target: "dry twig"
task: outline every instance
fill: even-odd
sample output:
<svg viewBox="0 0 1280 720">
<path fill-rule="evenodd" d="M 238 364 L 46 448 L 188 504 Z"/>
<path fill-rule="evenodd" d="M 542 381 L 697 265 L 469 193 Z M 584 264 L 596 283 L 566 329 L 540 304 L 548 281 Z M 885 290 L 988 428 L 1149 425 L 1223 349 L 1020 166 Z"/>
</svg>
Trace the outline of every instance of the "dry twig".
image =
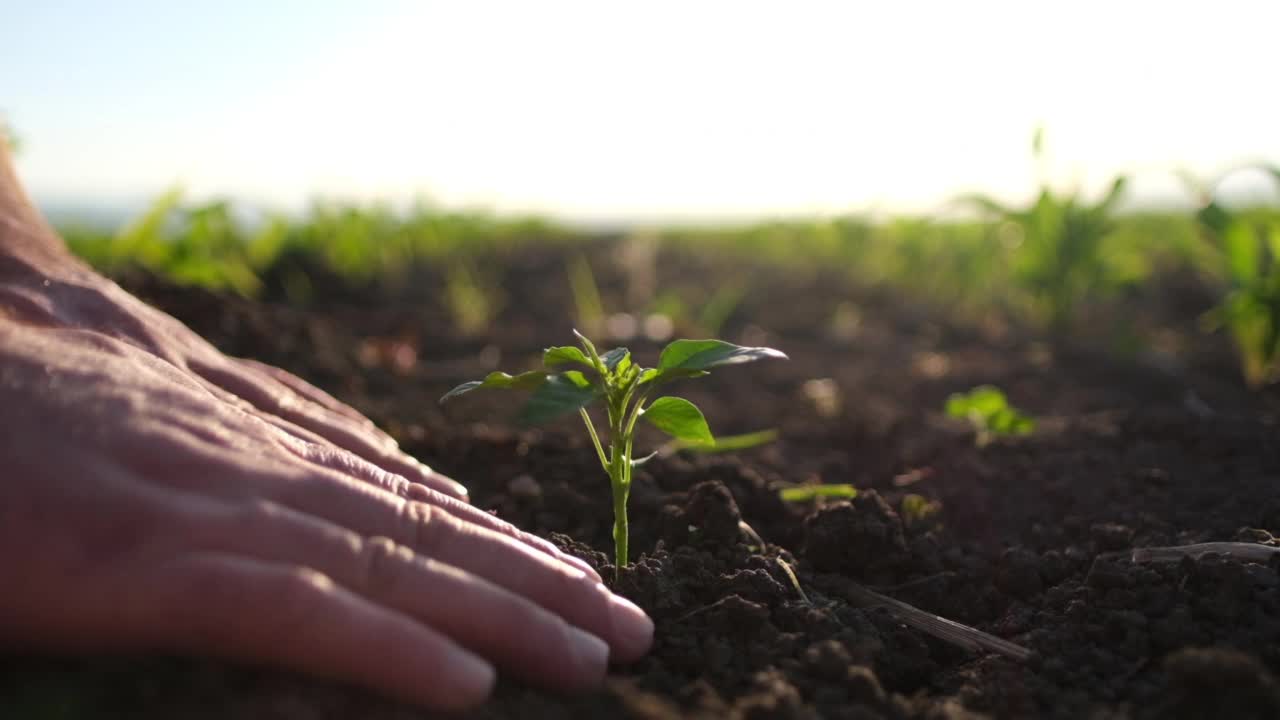
<svg viewBox="0 0 1280 720">
<path fill-rule="evenodd" d="M 1033 652 L 1029 649 L 969 626 L 923 611 L 908 604 L 870 590 L 841 576 L 823 575 L 823 585 L 843 596 L 852 604 L 863 607 L 883 607 L 902 623 L 942 640 L 972 651 L 985 650 L 1016 660 L 1025 661 Z"/>
</svg>

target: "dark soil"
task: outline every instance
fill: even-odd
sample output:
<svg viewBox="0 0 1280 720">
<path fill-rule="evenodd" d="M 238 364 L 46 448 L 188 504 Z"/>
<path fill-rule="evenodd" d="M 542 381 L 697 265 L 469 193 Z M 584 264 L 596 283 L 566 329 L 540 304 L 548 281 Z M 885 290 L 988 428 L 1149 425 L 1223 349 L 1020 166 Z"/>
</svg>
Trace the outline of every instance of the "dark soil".
<svg viewBox="0 0 1280 720">
<path fill-rule="evenodd" d="M 505 681 L 476 718 L 963 718 L 1280 718 L 1280 562 L 1262 565 L 1219 556 L 1162 564 L 1130 562 L 1130 548 L 1231 540 L 1263 541 L 1280 532 L 1280 452 L 1277 392 L 1246 393 L 1222 338 L 1181 334 L 1183 353 L 1155 361 L 1115 358 L 1097 337 L 1052 344 L 1005 322 L 959 322 L 882 289 L 860 287 L 836 272 L 798 273 L 663 254 L 658 265 L 658 286 L 705 298 L 716 285 L 748 277 L 751 289 L 719 334 L 729 340 L 781 347 L 792 360 L 731 368 L 678 388 L 703 409 L 718 435 L 778 427 L 779 442 L 733 455 L 670 454 L 638 470 L 631 503 L 633 566 L 623 571 L 616 588 L 650 612 L 658 625 L 654 651 L 635 665 L 616 668 L 600 692 L 567 698 Z M 335 393 L 386 427 L 410 453 L 470 486 L 476 504 L 550 538 L 597 565 L 611 578 L 610 499 L 592 449 L 572 422 L 523 432 L 510 425 L 518 399 L 500 394 L 470 396 L 442 408 L 435 401 L 450 386 L 493 369 L 534 368 L 543 345 L 567 343 L 573 315 L 561 250 L 518 253 L 486 264 L 502 289 L 505 310 L 490 333 L 478 338 L 456 333 L 441 298 L 441 269 L 420 269 L 387 286 L 340 286 L 308 310 L 290 308 L 270 294 L 260 303 L 170 285 L 140 274 L 124 284 L 195 328 L 227 352 L 279 364 Z M 409 718 L 423 715 L 344 687 L 217 663 L 156 658 L 97 660 L 11 658 L 0 665 L 0 690 L 15 717 L 300 718 Z M 960 650 L 906 627 L 882 609 L 856 607 L 844 591 L 851 581 L 1026 646 L 1034 653 L 1027 662 Z M 971 429 L 940 414 L 946 395 L 986 383 L 996 384 L 1040 423 L 1034 435 L 976 447 Z M 780 486 L 816 482 L 851 483 L 864 492 L 851 502 L 788 506 L 777 497 Z M 624 307 L 629 279 L 603 245 L 592 254 L 607 307 Z M 641 362 L 653 363 L 660 343 L 627 341 Z M 738 525 L 744 520 L 769 546 L 762 550 Z M 1164 307 L 1145 307 L 1145 318 L 1161 318 Z M 795 568 L 803 598 L 782 567 Z"/>
</svg>

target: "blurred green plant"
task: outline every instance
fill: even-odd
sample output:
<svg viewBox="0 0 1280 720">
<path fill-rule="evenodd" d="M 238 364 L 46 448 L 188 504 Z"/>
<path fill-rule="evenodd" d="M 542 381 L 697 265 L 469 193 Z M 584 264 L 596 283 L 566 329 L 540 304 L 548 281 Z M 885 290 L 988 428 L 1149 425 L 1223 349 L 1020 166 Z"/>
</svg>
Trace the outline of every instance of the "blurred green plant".
<svg viewBox="0 0 1280 720">
<path fill-rule="evenodd" d="M 909 493 L 902 497 L 899 508 L 902 519 L 908 526 L 919 526 L 927 524 L 936 518 L 942 510 L 942 504 L 936 500 L 931 500 L 919 494 Z"/>
<path fill-rule="evenodd" d="M 739 307 L 746 296 L 749 288 L 748 283 L 739 279 L 725 283 L 712 290 L 708 296 L 703 288 L 669 289 L 655 296 L 648 306 L 648 313 L 664 315 L 672 321 L 676 326 L 698 334 L 718 336 L 728 320 Z M 698 295 L 705 298 L 698 307 Z"/>
<path fill-rule="evenodd" d="M 448 272 L 445 285 L 445 299 L 456 328 L 464 335 L 475 336 L 487 331 L 500 310 L 502 303 L 501 293 L 498 284 L 487 279 L 481 279 L 471 260 L 467 258 L 460 258 L 453 263 Z"/>
<path fill-rule="evenodd" d="M 975 441 L 980 448 L 991 443 L 995 437 L 1029 435 L 1035 430 L 1035 420 L 1010 405 L 1004 392 L 995 386 L 983 385 L 964 393 L 956 393 L 949 396 L 945 405 L 945 413 L 950 417 L 968 420 L 976 432 Z"/>
<path fill-rule="evenodd" d="M 1215 199 L 1215 186 L 1202 184 L 1185 173 L 1183 178 L 1195 192 L 1200 202 L 1196 215 L 1215 261 L 1210 267 L 1224 285 L 1224 293 L 1218 305 L 1204 317 L 1208 329 L 1225 328 L 1235 342 L 1245 382 L 1253 388 L 1280 378 L 1280 218 L 1273 213 L 1254 213 L 1228 209 Z M 1265 166 L 1258 168 L 1271 177 L 1280 189 L 1280 167 Z"/>
<path fill-rule="evenodd" d="M 811 484 L 784 488 L 779 490 L 779 496 L 782 501 L 790 503 L 797 503 L 812 502 L 820 500 L 839 499 L 851 499 L 857 496 L 857 489 L 849 484 Z"/>
<path fill-rule="evenodd" d="M 600 334 L 604 330 L 605 320 L 605 311 L 596 280 L 590 264 L 583 252 L 575 252 L 568 262 L 567 275 L 574 304 L 576 320 L 579 326 L 585 328 L 588 335 Z"/>
<path fill-rule="evenodd" d="M 1136 281 L 1146 274 L 1142 256 L 1105 243 L 1108 236 L 1116 230 L 1115 211 L 1127 184 L 1127 177 L 1117 176 L 1098 202 L 1088 203 L 1078 191 L 1057 195 L 1042 178 L 1039 194 L 1031 205 L 1022 209 L 1007 206 L 984 194 L 965 195 L 961 200 L 1015 229 L 1019 235 L 1009 244 L 1013 252 L 1012 279 L 1030 299 L 1033 314 L 1045 322 L 1051 331 L 1059 334 L 1069 330 L 1080 305 L 1093 294 L 1110 294 L 1122 286 Z M 1043 135 L 1038 129 L 1032 141 L 1033 154 L 1038 164 L 1043 160 Z"/>
<path fill-rule="evenodd" d="M 283 218 L 269 218 L 251 231 L 235 216 L 229 202 L 219 201 L 187 207 L 182 206 L 182 189 L 174 188 L 159 196 L 145 212 L 113 234 L 99 234 L 74 230 L 63 233 L 72 249 L 92 264 L 108 272 L 119 272 L 133 264 L 166 276 L 180 283 L 219 289 L 228 289 L 244 295 L 254 295 L 261 287 L 259 271 L 271 265 L 285 242 L 289 226 Z"/>
<path fill-rule="evenodd" d="M 409 267 L 416 262 L 459 261 L 502 252 L 520 243 L 535 242 L 553 245 L 569 240 L 582 238 L 542 219 L 528 217 L 496 218 L 483 213 L 443 212 L 420 203 L 402 215 L 385 205 L 359 206 L 315 202 L 302 217 L 268 214 L 251 219 L 223 200 L 193 205 L 184 203 L 182 189 L 175 188 L 160 195 L 136 218 L 116 231 L 73 225 L 58 228 L 71 249 L 103 272 L 118 273 L 133 264 L 182 283 L 255 295 L 262 289 L 262 276 L 284 258 L 305 261 L 280 270 L 277 280 L 288 298 L 303 301 L 315 295 L 317 279 L 308 274 L 320 269 L 351 282 L 397 283 L 404 280 Z"/>
</svg>

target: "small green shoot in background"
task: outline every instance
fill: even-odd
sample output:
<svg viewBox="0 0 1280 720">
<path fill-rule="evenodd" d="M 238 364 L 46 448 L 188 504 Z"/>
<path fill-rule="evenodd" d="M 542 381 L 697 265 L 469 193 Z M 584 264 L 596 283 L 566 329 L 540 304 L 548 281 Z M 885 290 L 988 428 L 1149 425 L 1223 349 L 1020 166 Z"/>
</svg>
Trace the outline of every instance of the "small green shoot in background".
<svg viewBox="0 0 1280 720">
<path fill-rule="evenodd" d="M 586 329 L 588 335 L 598 334 L 603 331 L 605 323 L 605 311 L 594 273 L 585 255 L 581 252 L 576 252 L 568 262 L 567 272 L 569 284 L 573 299 L 578 325 Z"/>
<path fill-rule="evenodd" d="M 462 258 L 453 263 L 446 276 L 445 299 L 456 328 L 465 336 L 477 336 L 487 331 L 501 308 L 502 300 L 498 283 L 480 277 L 469 258 Z"/>
<path fill-rule="evenodd" d="M 1123 248 L 1105 243 L 1115 229 L 1115 209 L 1125 190 L 1128 178 L 1118 175 L 1100 200 L 1091 204 L 1080 197 L 1080 193 L 1057 194 L 1043 181 L 1035 201 L 1024 209 L 1007 206 L 987 195 L 977 194 L 964 197 L 962 201 L 1017 229 L 1019 236 L 1012 244 L 1013 280 L 1031 300 L 1034 313 L 1046 322 L 1050 330 L 1059 334 L 1069 330 L 1081 303 L 1093 295 L 1111 292 L 1142 277 L 1146 270 L 1139 255 L 1120 252 Z M 1031 142 L 1036 162 L 1043 164 L 1043 133 L 1037 129 Z"/>
<path fill-rule="evenodd" d="M 857 491 L 855 487 L 849 484 L 813 484 L 784 488 L 779 491 L 779 498 L 785 502 L 794 503 L 802 503 L 833 499 L 851 499 L 857 496 Z"/>
<path fill-rule="evenodd" d="M 997 437 L 1029 435 L 1035 430 L 1035 421 L 1010 405 L 1003 391 L 993 386 L 983 385 L 964 393 L 953 393 L 946 402 L 945 411 L 948 416 L 968 420 L 976 432 L 976 442 L 979 447 L 984 447 Z"/>
<path fill-rule="evenodd" d="M 1204 317 L 1208 329 L 1225 328 L 1234 340 L 1240 358 L 1242 373 L 1248 385 L 1257 388 L 1280 377 L 1280 218 L 1230 210 L 1215 200 L 1212 188 L 1200 185 L 1187 175 L 1185 180 L 1195 188 L 1201 202 L 1196 218 L 1206 238 L 1212 257 L 1211 267 L 1226 287 L 1219 304 Z M 1262 167 L 1261 169 L 1280 185 L 1280 167 Z"/>
<path fill-rule="evenodd" d="M 942 505 L 938 500 L 931 500 L 922 495 L 914 493 L 908 493 L 901 498 L 899 513 L 906 526 L 923 526 L 935 520 L 941 511 Z"/>
<path fill-rule="evenodd" d="M 771 358 L 787 358 L 781 351 L 763 347 L 744 347 L 718 340 L 675 340 L 661 351 L 657 368 L 647 369 L 633 363 L 629 350 L 619 347 L 600 355 L 590 339 L 575 331 L 580 346 L 549 347 L 543 354 L 544 369 L 525 372 L 514 376 L 501 372 L 492 372 L 483 380 L 464 383 L 445 393 L 440 402 L 482 388 L 527 390 L 532 392 L 518 418 L 524 424 L 537 424 L 577 411 L 583 419 L 603 469 L 610 478 L 614 508 L 615 561 L 618 571 L 627 564 L 629 530 L 627 508 L 633 470 L 658 453 L 635 459 L 632 449 L 637 421 L 642 418 L 658 429 L 684 443 L 714 446 L 715 440 L 701 411 L 691 401 L 667 395 L 647 402 L 654 391 L 674 380 L 705 376 L 713 368 Z M 607 453 L 587 408 L 599 400 L 607 412 Z M 561 370 L 565 365 L 583 368 Z"/>
</svg>

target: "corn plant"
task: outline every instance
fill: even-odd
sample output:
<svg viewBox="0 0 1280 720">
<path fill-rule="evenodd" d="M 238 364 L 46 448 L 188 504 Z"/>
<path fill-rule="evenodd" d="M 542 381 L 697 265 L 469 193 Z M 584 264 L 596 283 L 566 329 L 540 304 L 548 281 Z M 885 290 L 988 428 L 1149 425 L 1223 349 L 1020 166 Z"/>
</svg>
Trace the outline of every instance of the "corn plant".
<svg viewBox="0 0 1280 720">
<path fill-rule="evenodd" d="M 1225 280 L 1225 292 L 1220 302 L 1205 318 L 1210 328 L 1225 328 L 1232 337 L 1239 355 L 1244 378 L 1251 387 L 1257 387 L 1280 376 L 1280 221 L 1274 214 L 1257 215 L 1229 210 L 1215 200 L 1212 189 L 1187 178 L 1195 185 L 1202 204 L 1195 215 L 1215 259 L 1216 273 Z M 1263 168 L 1280 186 L 1280 166 Z"/>
<path fill-rule="evenodd" d="M 1033 203 L 1024 209 L 1007 206 L 986 195 L 971 195 L 961 199 L 984 212 L 1019 228 L 1022 235 L 1014 250 L 1012 279 L 1031 298 L 1037 313 L 1045 319 L 1050 329 L 1059 333 L 1068 330 L 1080 303 L 1090 294 L 1109 291 L 1133 279 L 1133 263 L 1118 263 L 1103 242 L 1115 228 L 1114 211 L 1125 190 L 1128 178 L 1118 175 L 1099 201 L 1091 203 L 1082 198 L 1078 191 L 1067 194 L 1056 194 L 1042 179 L 1040 192 Z M 1038 131 L 1033 141 L 1033 153 L 1039 162 L 1042 154 L 1042 136 Z"/>
<path fill-rule="evenodd" d="M 532 391 L 518 418 L 524 424 L 536 424 L 577 411 L 583 420 L 599 460 L 611 483 L 614 514 L 613 532 L 616 567 L 620 569 L 628 563 L 628 526 L 627 509 L 633 469 L 657 454 L 635 459 L 633 449 L 636 424 L 641 419 L 683 443 L 714 445 L 715 440 L 701 411 L 691 401 L 667 395 L 647 402 L 654 391 L 674 380 L 704 376 L 713 368 L 769 358 L 786 358 L 784 354 L 772 348 L 740 346 L 718 340 L 675 340 L 662 349 L 657 368 L 647 369 L 633 363 L 629 350 L 619 347 L 600 355 L 590 340 L 575 330 L 579 346 L 548 347 L 543 354 L 543 368 L 514 375 L 493 371 L 485 379 L 460 384 L 441 397 L 441 402 L 481 388 L 527 390 Z M 587 407 L 599 400 L 607 414 L 607 452 Z M 560 370 L 566 366 L 577 366 L 583 369 Z"/>
</svg>

